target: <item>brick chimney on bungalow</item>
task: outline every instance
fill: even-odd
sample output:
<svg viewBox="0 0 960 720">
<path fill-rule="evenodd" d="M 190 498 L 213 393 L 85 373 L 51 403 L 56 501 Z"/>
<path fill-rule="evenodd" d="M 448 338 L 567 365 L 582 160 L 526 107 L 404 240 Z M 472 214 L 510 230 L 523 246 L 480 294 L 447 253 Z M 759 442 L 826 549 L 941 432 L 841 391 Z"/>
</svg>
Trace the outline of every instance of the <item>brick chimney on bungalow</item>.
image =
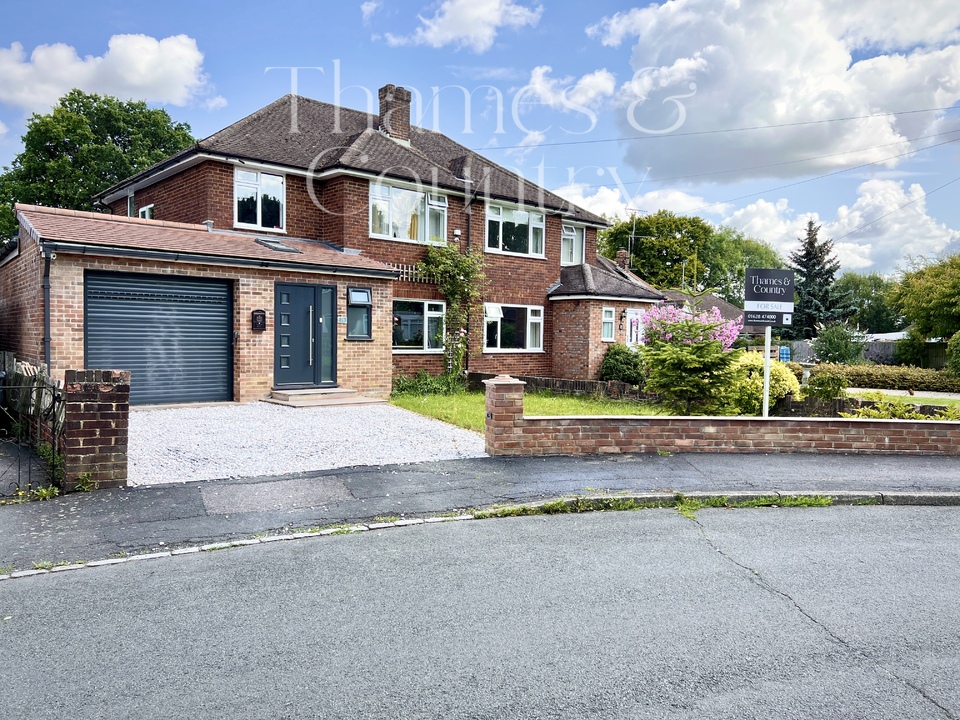
<svg viewBox="0 0 960 720">
<path fill-rule="evenodd" d="M 393 139 L 404 144 L 410 144 L 410 109 L 412 93 L 404 88 L 389 84 L 379 89 L 379 129 Z"/>
<path fill-rule="evenodd" d="M 629 259 L 628 252 L 626 248 L 620 247 L 617 252 L 615 261 L 617 266 L 624 270 L 629 271 Z"/>
</svg>

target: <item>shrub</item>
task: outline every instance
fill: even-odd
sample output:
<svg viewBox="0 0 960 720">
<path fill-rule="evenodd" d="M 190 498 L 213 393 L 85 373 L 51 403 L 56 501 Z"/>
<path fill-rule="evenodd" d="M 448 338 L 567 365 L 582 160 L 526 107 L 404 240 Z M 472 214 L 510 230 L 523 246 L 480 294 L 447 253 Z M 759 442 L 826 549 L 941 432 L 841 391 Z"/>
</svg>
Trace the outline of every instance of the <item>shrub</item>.
<svg viewBox="0 0 960 720">
<path fill-rule="evenodd" d="M 803 382 L 804 366 L 797 362 L 788 362 L 783 364 L 787 368 L 792 372 L 799 382 Z"/>
<path fill-rule="evenodd" d="M 432 376 L 421 368 L 412 379 L 401 375 L 393 379 L 393 394 L 425 395 L 434 394 L 447 395 L 456 393 L 466 389 L 466 381 L 462 375 L 451 373 L 436 376 Z"/>
<path fill-rule="evenodd" d="M 716 307 L 696 315 L 691 315 L 682 309 L 672 305 L 659 305 L 647 312 L 644 319 L 644 344 L 651 345 L 663 342 L 676 342 L 690 344 L 711 340 L 719 341 L 724 351 L 730 350 L 742 331 L 742 320 L 725 321 Z"/>
<path fill-rule="evenodd" d="M 617 381 L 638 386 L 643 386 L 646 380 L 642 352 L 639 348 L 634 349 L 622 344 L 616 343 L 608 347 L 601 365 L 599 379 L 606 381 Z"/>
<path fill-rule="evenodd" d="M 741 415 L 758 415 L 762 412 L 763 400 L 763 378 L 764 358 L 762 353 L 748 352 L 739 357 L 735 366 L 739 372 L 739 377 L 734 381 L 730 394 L 730 400 Z M 770 368 L 770 379 L 769 402 L 771 407 L 778 401 L 790 394 L 799 399 L 801 392 L 799 381 L 792 371 L 783 363 L 771 359 Z"/>
<path fill-rule="evenodd" d="M 736 381 L 739 372 L 734 363 L 743 351 L 725 351 L 719 340 L 708 340 L 691 344 L 677 343 L 659 343 L 647 349 L 648 375 L 646 390 L 661 395 L 666 403 L 676 412 L 688 415 L 695 414 L 731 414 L 729 399 L 730 389 Z"/>
<path fill-rule="evenodd" d="M 821 373 L 816 375 L 812 375 L 804 389 L 806 394 L 811 397 L 826 401 L 831 401 L 837 399 L 841 399 L 846 397 L 847 377 L 842 373 Z"/>
<path fill-rule="evenodd" d="M 949 372 L 955 376 L 960 377 L 960 332 L 956 332 L 949 340 L 947 346 L 947 363 L 946 367 Z"/>
<path fill-rule="evenodd" d="M 917 392 L 960 392 L 960 379 L 948 372 L 914 367 L 873 365 L 841 366 L 843 365 L 821 364 L 811 369 L 811 384 L 819 375 L 840 375 L 844 377 L 845 386 L 872 389 L 884 389 L 913 390 Z"/>
<path fill-rule="evenodd" d="M 908 330 L 907 337 L 901 340 L 896 341 L 894 347 L 894 362 L 899 365 L 922 367 L 926 362 L 927 357 L 926 342 L 926 338 L 917 332 L 914 328 Z"/>
<path fill-rule="evenodd" d="M 819 324 L 817 337 L 812 341 L 812 347 L 816 358 L 819 362 L 842 363 L 854 364 L 862 360 L 865 345 L 866 335 L 846 322 L 841 322 L 824 326 Z"/>
<path fill-rule="evenodd" d="M 954 406 L 944 408 L 938 411 L 932 416 L 926 415 L 919 411 L 917 406 L 900 401 L 887 399 L 877 401 L 868 405 L 864 405 L 850 413 L 841 412 L 839 416 L 847 418 L 892 419 L 931 420 L 960 420 L 960 410 Z"/>
</svg>

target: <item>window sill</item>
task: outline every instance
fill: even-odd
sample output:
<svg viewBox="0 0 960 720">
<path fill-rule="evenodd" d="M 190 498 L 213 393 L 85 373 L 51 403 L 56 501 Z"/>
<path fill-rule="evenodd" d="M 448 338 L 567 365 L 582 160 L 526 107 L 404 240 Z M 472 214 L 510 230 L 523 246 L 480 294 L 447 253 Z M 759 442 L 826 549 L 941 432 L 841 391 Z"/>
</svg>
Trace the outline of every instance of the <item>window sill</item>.
<svg viewBox="0 0 960 720">
<path fill-rule="evenodd" d="M 250 224 L 244 224 L 235 222 L 233 228 L 239 230 L 246 230 L 264 233 L 287 234 L 286 229 L 268 228 Z"/>
<path fill-rule="evenodd" d="M 445 246 L 449 243 L 445 240 L 438 241 L 428 240 L 414 240 L 402 238 L 396 238 L 389 236 L 370 233 L 369 237 L 372 239 L 383 240 L 413 245 L 430 246 Z"/>
<path fill-rule="evenodd" d="M 429 350 L 421 349 L 400 349 L 392 348 L 392 353 L 394 354 L 401 355 L 408 354 L 406 355 L 421 354 L 442 355 L 444 351 L 442 349 L 438 350 L 433 349 Z"/>
<path fill-rule="evenodd" d="M 532 254 L 518 253 L 506 251 L 485 247 L 484 249 L 485 253 L 501 255 L 508 257 L 512 257 L 528 259 L 543 260 L 547 260 L 546 254 Z"/>
<path fill-rule="evenodd" d="M 495 349 L 485 348 L 482 354 L 542 354 L 546 351 L 542 349 Z"/>
<path fill-rule="evenodd" d="M 374 339 L 371 337 L 355 336 L 351 336 L 347 335 L 345 339 L 352 342 L 373 342 Z"/>
</svg>

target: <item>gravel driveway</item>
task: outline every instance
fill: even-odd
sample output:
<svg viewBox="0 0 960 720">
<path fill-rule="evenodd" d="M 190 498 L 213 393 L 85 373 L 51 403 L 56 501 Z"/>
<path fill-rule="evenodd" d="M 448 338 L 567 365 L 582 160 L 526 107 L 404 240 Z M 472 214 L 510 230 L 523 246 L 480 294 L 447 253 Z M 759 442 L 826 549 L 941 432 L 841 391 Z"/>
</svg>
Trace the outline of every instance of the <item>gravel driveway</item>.
<svg viewBox="0 0 960 720">
<path fill-rule="evenodd" d="M 128 483 L 142 485 L 280 474 L 363 465 L 381 465 L 484 456 L 484 436 L 389 405 L 369 405 L 338 407 L 294 408 L 261 402 L 239 405 L 131 410 L 129 421 Z"/>
</svg>

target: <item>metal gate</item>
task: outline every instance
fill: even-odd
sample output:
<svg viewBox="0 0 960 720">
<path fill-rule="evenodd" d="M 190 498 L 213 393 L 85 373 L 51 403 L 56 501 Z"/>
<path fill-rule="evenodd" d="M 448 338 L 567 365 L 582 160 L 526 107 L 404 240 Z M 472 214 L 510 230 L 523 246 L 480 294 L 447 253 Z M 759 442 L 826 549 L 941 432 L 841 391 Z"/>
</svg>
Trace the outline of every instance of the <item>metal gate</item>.
<svg viewBox="0 0 960 720">
<path fill-rule="evenodd" d="M 123 273 L 88 272 L 85 276 L 85 366 L 131 371 L 131 404 L 155 404 L 189 402 L 229 401 L 233 398 L 232 297 L 230 284 L 226 281 Z"/>
<path fill-rule="evenodd" d="M 65 407 L 65 392 L 41 372 L 17 372 L 12 369 L 8 371 L 0 370 L 0 498 L 24 499 L 30 492 L 49 485 L 60 485 L 63 478 L 63 457 L 60 446 Z M 13 367 L 12 359 L 9 365 L 4 357 L 4 366 Z"/>
</svg>

